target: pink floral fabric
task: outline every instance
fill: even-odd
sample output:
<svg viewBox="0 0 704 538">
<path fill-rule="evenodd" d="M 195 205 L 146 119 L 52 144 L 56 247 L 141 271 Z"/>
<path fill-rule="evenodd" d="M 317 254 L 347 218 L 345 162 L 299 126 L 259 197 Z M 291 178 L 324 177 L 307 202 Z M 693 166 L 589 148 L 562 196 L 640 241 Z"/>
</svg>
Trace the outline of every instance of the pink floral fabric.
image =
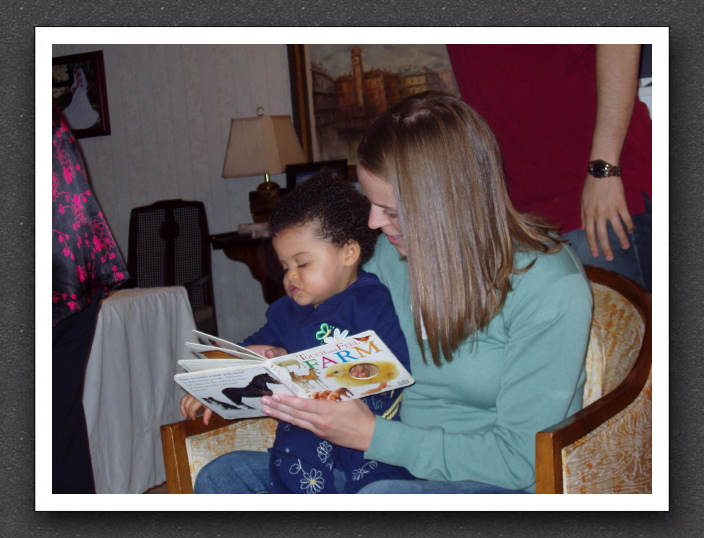
<svg viewBox="0 0 704 538">
<path fill-rule="evenodd" d="M 106 292 L 129 279 L 124 262 L 90 187 L 79 146 L 72 132 L 56 107 L 54 107 L 52 126 L 53 130 L 52 211 L 52 277 L 53 325 L 85 308 L 91 301 L 93 293 L 101 288 Z"/>
</svg>

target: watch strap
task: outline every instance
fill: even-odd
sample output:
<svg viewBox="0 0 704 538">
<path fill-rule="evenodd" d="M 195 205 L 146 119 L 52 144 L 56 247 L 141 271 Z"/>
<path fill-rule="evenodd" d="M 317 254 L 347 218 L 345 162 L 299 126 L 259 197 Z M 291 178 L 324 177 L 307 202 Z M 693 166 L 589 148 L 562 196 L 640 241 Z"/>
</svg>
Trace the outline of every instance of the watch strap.
<svg viewBox="0 0 704 538">
<path fill-rule="evenodd" d="M 608 176 L 621 176 L 621 174 L 622 166 L 620 165 L 617 166 L 611 165 L 607 173 Z"/>
</svg>

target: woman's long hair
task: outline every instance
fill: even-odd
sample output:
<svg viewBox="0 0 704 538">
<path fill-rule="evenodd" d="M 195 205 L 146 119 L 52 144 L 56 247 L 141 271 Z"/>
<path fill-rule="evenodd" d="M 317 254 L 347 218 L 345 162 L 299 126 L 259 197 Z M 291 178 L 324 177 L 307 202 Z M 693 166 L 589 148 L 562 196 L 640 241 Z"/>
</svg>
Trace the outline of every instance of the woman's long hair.
<svg viewBox="0 0 704 538">
<path fill-rule="evenodd" d="M 500 150 L 493 134 L 483 119 L 460 99 L 442 92 L 426 92 L 408 98 L 383 114 L 365 134 L 358 149 L 358 163 L 371 174 L 390 183 L 394 188 L 400 224 L 406 245 L 414 322 L 419 345 L 423 349 L 421 319 L 426 331 L 434 364 L 441 365 L 441 355 L 448 361 L 452 360 L 452 353 L 469 336 L 482 329 L 501 311 L 510 287 L 510 278 L 514 271 L 514 253 L 516 249 L 549 252 L 560 250 L 562 244 L 550 233 L 555 230 L 536 217 L 520 213 L 513 207 L 507 192 Z"/>
</svg>

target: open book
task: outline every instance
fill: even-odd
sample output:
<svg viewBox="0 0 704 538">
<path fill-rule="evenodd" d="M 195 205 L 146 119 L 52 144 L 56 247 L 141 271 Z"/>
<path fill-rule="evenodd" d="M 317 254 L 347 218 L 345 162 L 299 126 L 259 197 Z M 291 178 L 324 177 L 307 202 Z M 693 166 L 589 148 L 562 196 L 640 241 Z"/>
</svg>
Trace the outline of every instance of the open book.
<svg viewBox="0 0 704 538">
<path fill-rule="evenodd" d="M 405 387 L 414 383 L 413 378 L 373 330 L 337 339 L 321 346 L 275 358 L 268 359 L 247 349 L 217 337 L 194 330 L 200 343 L 187 342 L 186 346 L 194 352 L 197 358 L 177 361 L 187 372 L 175 375 L 175 381 L 206 406 L 225 419 L 264 416 L 260 400 L 261 396 L 281 392 L 307 398 L 341 400 L 359 398 Z"/>
</svg>

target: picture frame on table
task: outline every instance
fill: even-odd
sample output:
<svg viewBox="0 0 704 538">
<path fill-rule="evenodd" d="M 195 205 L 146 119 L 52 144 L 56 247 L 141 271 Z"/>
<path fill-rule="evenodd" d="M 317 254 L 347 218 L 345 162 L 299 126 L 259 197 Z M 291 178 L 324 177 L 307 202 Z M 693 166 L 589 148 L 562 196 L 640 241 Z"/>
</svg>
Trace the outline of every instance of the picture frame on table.
<svg viewBox="0 0 704 538">
<path fill-rule="evenodd" d="M 103 50 L 56 57 L 53 58 L 52 69 L 52 97 L 77 138 L 83 138 L 110 135 L 110 123 L 104 67 Z"/>
<path fill-rule="evenodd" d="M 320 161 L 300 164 L 286 165 L 286 191 L 290 192 L 293 188 L 302 183 L 314 175 L 323 171 L 329 171 L 335 176 L 345 179 L 349 179 L 347 159 L 338 159 L 336 160 Z"/>
<path fill-rule="evenodd" d="M 428 90 L 446 91 L 461 97 L 445 45 L 316 45 L 287 45 L 292 102 L 292 120 L 304 151 L 310 161 L 348 160 L 350 178 L 356 178 L 356 152 L 363 133 L 379 115 L 405 97 Z"/>
</svg>

